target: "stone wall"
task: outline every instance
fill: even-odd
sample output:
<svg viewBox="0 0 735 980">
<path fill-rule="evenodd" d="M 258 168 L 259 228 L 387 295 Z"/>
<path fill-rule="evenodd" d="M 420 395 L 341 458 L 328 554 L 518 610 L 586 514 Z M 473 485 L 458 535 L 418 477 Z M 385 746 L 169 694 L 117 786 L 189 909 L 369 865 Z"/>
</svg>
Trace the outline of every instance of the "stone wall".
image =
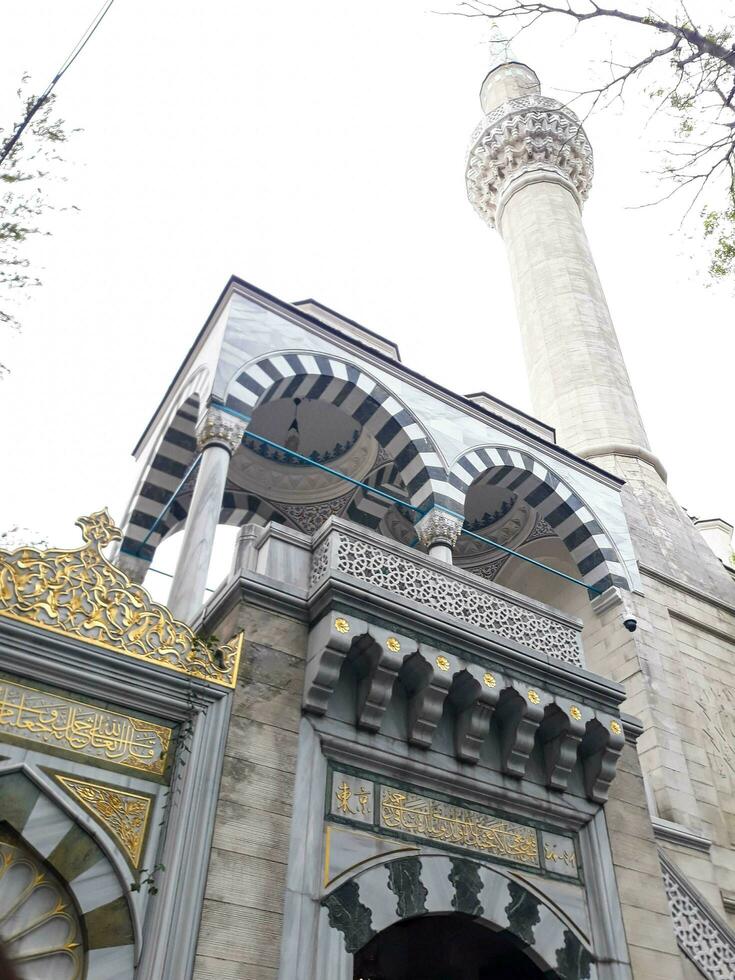
<svg viewBox="0 0 735 980">
<path fill-rule="evenodd" d="M 639 761 L 634 745 L 626 744 L 618 766 L 618 772 L 611 786 L 610 797 L 604 809 L 634 980 L 680 980 L 684 976 L 665 889 L 663 885 L 657 845 L 653 833 Z"/>
<path fill-rule="evenodd" d="M 221 637 L 244 628 L 246 639 L 237 687 L 235 692 L 220 793 L 194 973 L 195 980 L 276 980 L 280 950 L 283 897 L 288 849 L 307 627 L 293 620 L 242 603 L 217 630 Z"/>
</svg>

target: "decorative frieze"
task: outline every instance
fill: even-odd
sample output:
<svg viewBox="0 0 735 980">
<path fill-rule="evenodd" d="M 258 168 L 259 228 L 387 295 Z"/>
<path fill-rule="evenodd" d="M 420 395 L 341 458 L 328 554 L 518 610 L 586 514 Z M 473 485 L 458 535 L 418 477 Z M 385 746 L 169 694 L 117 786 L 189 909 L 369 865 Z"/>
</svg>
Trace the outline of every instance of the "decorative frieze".
<svg viewBox="0 0 735 980">
<path fill-rule="evenodd" d="M 541 744 L 547 787 L 564 793 L 575 768 L 587 796 L 598 803 L 604 802 L 626 739 L 620 721 L 603 709 L 571 701 L 549 690 L 545 680 L 531 683 L 488 660 L 484 664 L 465 660 L 450 650 L 439 649 L 417 637 L 409 637 L 345 613 L 327 612 L 311 629 L 308 642 L 303 699 L 304 710 L 316 715 L 325 715 L 340 678 L 355 685 L 346 702 L 354 705 L 354 725 L 372 733 L 379 732 L 391 704 L 408 743 L 429 751 L 447 702 L 453 707 L 450 713 L 455 755 L 464 763 L 481 764 L 483 745 L 488 738 L 494 739 L 502 772 L 523 779 L 535 744 Z M 352 670 L 342 674 L 346 661 Z M 339 717 L 344 721 L 344 706 Z"/>
<path fill-rule="evenodd" d="M 446 844 L 493 857 L 505 859 L 538 868 L 540 864 L 536 830 L 522 825 L 462 807 L 452 805 L 417 794 L 382 786 L 380 792 L 380 825 L 383 829 L 397 831 L 435 843 Z"/>
<path fill-rule="evenodd" d="M 540 873 L 548 872 L 575 879 L 580 877 L 575 842 L 571 836 L 550 830 L 541 830 L 503 815 L 491 813 L 464 802 L 439 799 L 413 787 L 385 783 L 379 776 L 334 770 L 329 775 L 326 818 L 329 825 L 350 824 L 364 836 L 365 832 L 372 832 L 367 853 L 383 853 L 393 847 L 416 841 L 415 845 L 471 852 L 476 856 L 517 864 Z M 349 855 L 358 845 L 353 841 L 347 848 Z"/>
<path fill-rule="evenodd" d="M 439 570 L 436 563 L 400 545 L 374 541 L 365 534 L 335 527 L 317 545 L 313 556 L 310 583 L 311 593 L 315 592 L 331 571 L 347 574 L 370 587 L 378 587 L 427 607 L 437 614 L 447 615 L 566 662 L 583 667 L 579 628 L 561 615 L 557 618 L 530 602 L 524 602 L 459 568 L 448 566 Z"/>
<path fill-rule="evenodd" d="M 145 720 L 5 680 L 0 680 L 0 733 L 28 744 L 77 754 L 154 775 L 162 775 L 166 769 L 172 729 Z"/>
</svg>

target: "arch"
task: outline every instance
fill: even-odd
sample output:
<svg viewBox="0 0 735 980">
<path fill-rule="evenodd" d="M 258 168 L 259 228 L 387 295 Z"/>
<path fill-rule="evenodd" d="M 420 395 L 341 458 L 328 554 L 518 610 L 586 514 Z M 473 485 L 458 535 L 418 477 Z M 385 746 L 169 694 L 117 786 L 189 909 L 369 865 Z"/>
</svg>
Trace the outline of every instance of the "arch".
<svg viewBox="0 0 735 980">
<path fill-rule="evenodd" d="M 488 469 L 496 470 L 491 482 L 516 493 L 550 525 L 562 540 L 576 565 L 583 581 L 592 588 L 602 592 L 612 585 L 628 590 L 630 586 L 624 567 L 611 540 L 586 504 L 567 483 L 527 452 L 516 449 L 489 446 L 473 449 L 463 454 L 455 461 L 448 479 L 455 493 L 464 498 L 473 482 Z"/>
<path fill-rule="evenodd" d="M 374 437 L 378 443 L 393 459 L 413 505 L 428 510 L 436 504 L 450 505 L 446 471 L 437 449 L 424 429 L 410 410 L 382 385 L 361 368 L 340 359 L 320 353 L 299 351 L 273 354 L 245 366 L 231 381 L 225 399 L 226 406 L 249 417 L 258 406 L 279 398 L 317 399 L 329 402 L 348 414 Z"/>
<path fill-rule="evenodd" d="M 203 368 L 190 377 L 163 427 L 163 434 L 149 455 L 121 525 L 124 536 L 119 551 L 149 564 L 158 545 L 174 524 L 187 515 L 174 503 L 169 513 L 171 518 L 168 522 L 157 522 L 162 510 L 179 485 L 196 457 L 196 428 L 204 396 L 207 372 Z"/>
<path fill-rule="evenodd" d="M 108 856 L 88 831 L 70 817 L 62 807 L 33 779 L 21 768 L 0 775 L 0 822 L 9 826 L 17 838 L 30 853 L 51 868 L 73 898 L 86 940 L 87 980 L 102 980 L 114 976 L 120 980 L 133 977 L 135 960 L 135 929 L 125 887 Z"/>
<path fill-rule="evenodd" d="M 517 877 L 466 857 L 437 854 L 422 854 L 385 861 L 359 872 L 321 899 L 331 928 L 340 932 L 345 953 L 354 954 L 385 929 L 402 920 L 424 915 L 462 913 L 482 922 L 495 931 L 504 933 L 523 948 L 532 960 L 549 976 L 564 980 L 584 980 L 595 977 L 592 952 L 587 942 L 568 920 Z"/>
</svg>

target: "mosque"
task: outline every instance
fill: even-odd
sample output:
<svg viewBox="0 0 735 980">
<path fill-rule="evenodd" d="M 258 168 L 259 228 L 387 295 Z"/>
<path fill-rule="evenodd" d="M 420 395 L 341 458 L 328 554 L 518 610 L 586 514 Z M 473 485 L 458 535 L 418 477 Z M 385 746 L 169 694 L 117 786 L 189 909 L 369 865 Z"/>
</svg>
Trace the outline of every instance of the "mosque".
<svg viewBox="0 0 735 980">
<path fill-rule="evenodd" d="M 79 520 L 81 546 L 0 552 L 0 937 L 19 977 L 52 980 L 679 980 L 735 979 L 735 570 L 730 563 L 732 527 L 722 520 L 692 521 L 668 492 L 665 466 L 649 445 L 580 216 L 593 179 L 593 152 L 578 118 L 561 102 L 545 96 L 531 67 L 502 60 L 481 85 L 482 120 L 472 137 L 465 178 L 471 206 L 505 242 L 537 419 L 484 392 L 459 395 L 403 365 L 396 344 L 313 300 L 287 303 L 236 277 L 229 280 L 135 448 L 139 475 L 119 528 L 104 509 Z M 182 543 L 167 607 L 152 601 L 142 584 L 160 543 L 178 531 Z M 213 594 L 204 593 L 216 532 L 221 524 L 239 528 L 229 574 Z"/>
</svg>

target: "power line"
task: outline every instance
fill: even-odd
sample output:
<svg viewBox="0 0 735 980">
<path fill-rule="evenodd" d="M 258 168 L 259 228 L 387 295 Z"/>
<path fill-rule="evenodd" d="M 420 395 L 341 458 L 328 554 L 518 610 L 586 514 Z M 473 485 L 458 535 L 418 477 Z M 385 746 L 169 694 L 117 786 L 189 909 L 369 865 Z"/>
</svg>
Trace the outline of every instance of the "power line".
<svg viewBox="0 0 735 980">
<path fill-rule="evenodd" d="M 94 34 L 115 0 L 106 0 L 89 26 L 75 45 L 55 75 L 42 94 L 29 109 L 26 115 L 13 134 L 6 143 L 0 155 L 0 164 L 1 166 L 16 144 L 33 117 L 48 99 L 55 86 L 72 65 Z"/>
</svg>

